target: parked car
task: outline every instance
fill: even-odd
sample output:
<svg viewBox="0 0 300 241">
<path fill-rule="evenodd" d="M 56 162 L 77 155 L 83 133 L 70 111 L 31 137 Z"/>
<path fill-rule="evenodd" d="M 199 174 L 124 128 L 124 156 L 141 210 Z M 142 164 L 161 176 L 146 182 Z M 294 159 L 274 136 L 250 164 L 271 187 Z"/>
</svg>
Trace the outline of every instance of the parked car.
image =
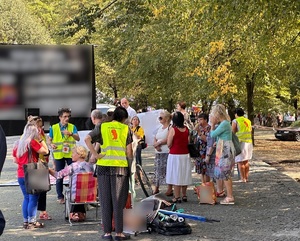
<svg viewBox="0 0 300 241">
<path fill-rule="evenodd" d="M 282 128 L 278 128 L 275 133 L 275 137 L 280 140 L 283 141 L 300 141 L 300 121 L 295 121 L 288 127 Z"/>
<path fill-rule="evenodd" d="M 107 114 L 108 110 L 110 111 L 114 111 L 116 107 L 116 106 L 109 104 L 97 104 L 96 107 L 98 109 L 104 114 Z"/>
</svg>

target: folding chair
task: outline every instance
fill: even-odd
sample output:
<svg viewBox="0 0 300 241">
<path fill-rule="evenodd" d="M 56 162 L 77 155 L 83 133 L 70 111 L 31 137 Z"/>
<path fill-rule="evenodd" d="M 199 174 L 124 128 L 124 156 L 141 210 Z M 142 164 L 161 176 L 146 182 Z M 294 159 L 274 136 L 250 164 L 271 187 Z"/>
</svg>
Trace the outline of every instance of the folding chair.
<svg viewBox="0 0 300 241">
<path fill-rule="evenodd" d="M 80 173 L 76 175 L 76 193 L 72 195 L 72 177 L 71 179 L 69 188 L 66 189 L 65 194 L 65 216 L 66 220 L 69 220 L 70 227 L 71 226 L 73 225 L 70 215 L 71 207 L 73 205 L 86 205 L 90 204 L 96 207 L 96 222 L 98 219 L 98 210 L 99 202 L 97 198 L 97 180 L 93 175 L 93 173 Z"/>
</svg>

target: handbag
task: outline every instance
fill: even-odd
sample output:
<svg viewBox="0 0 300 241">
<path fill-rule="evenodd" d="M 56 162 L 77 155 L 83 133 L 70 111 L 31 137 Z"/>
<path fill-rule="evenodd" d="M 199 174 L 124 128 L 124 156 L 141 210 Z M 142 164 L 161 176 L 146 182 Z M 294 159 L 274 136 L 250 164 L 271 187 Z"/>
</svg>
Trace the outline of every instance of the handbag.
<svg viewBox="0 0 300 241">
<path fill-rule="evenodd" d="M 200 204 L 209 204 L 213 205 L 216 204 L 217 200 L 216 197 L 216 193 L 215 189 L 214 184 L 213 182 L 207 182 L 195 187 L 199 201 Z"/>
<path fill-rule="evenodd" d="M 236 134 L 232 132 L 232 141 L 235 149 L 235 153 L 236 157 L 238 155 L 242 152 L 241 149 L 239 140 Z"/>
<path fill-rule="evenodd" d="M 29 148 L 28 155 L 28 164 L 23 165 L 25 177 L 25 182 L 26 192 L 29 194 L 38 194 L 40 193 L 49 191 L 51 188 L 49 175 L 49 171 L 46 161 L 45 163 L 40 160 L 37 162 L 32 162 L 31 154 L 31 150 Z"/>
<path fill-rule="evenodd" d="M 191 158 L 195 158 L 200 157 L 200 153 L 198 149 L 198 144 L 193 143 L 189 143 L 188 146 L 189 153 Z"/>
<path fill-rule="evenodd" d="M 147 143 L 145 141 L 145 135 L 138 143 L 141 147 L 143 149 L 147 148 Z"/>
</svg>

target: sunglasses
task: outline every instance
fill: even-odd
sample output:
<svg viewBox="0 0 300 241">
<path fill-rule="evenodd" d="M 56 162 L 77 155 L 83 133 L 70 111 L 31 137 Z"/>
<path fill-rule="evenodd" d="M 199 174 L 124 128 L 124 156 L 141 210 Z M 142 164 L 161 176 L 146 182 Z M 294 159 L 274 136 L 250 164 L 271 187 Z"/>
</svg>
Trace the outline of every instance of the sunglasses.
<svg viewBox="0 0 300 241">
<path fill-rule="evenodd" d="M 164 118 L 160 116 L 158 119 L 161 120 Z"/>
</svg>

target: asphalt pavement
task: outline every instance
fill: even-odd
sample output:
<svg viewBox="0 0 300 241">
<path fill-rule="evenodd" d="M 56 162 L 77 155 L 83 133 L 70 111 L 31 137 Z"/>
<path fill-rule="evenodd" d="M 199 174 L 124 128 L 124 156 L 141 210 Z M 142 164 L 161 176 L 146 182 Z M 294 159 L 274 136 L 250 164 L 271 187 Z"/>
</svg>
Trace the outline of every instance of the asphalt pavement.
<svg viewBox="0 0 300 241">
<path fill-rule="evenodd" d="M 235 199 L 235 205 L 219 205 L 199 204 L 192 185 L 188 189 L 188 202 L 177 204 L 178 208 L 184 209 L 184 213 L 220 220 L 220 222 L 209 223 L 185 219 L 192 226 L 192 233 L 188 235 L 166 236 L 155 233 L 140 233 L 130 238 L 134 240 L 153 241 L 151 240 L 172 241 L 182 240 L 201 241 L 228 240 L 263 240 L 267 241 L 300 240 L 300 184 L 262 161 L 254 152 L 254 159 L 250 162 L 250 183 L 238 183 L 237 174 L 234 178 L 233 191 Z M 55 186 L 49 191 L 47 201 L 47 210 L 53 219 L 45 221 L 45 229 L 26 230 L 22 229 L 22 219 L 21 210 L 22 196 L 20 188 L 16 184 L 16 166 L 12 161 L 11 152 L 13 143 L 18 137 L 7 137 L 8 145 L 8 156 L 0 180 L 0 208 L 3 212 L 7 221 L 6 228 L 0 240 L 11 241 L 28 240 L 51 241 L 62 240 L 66 241 L 101 240 L 102 230 L 100 223 L 91 221 L 77 225 L 69 226 L 64 217 L 64 206 L 56 202 Z M 143 150 L 143 167 L 147 173 L 153 172 L 154 152 L 153 147 L 149 147 Z M 136 186 L 137 195 L 136 203 L 145 198 L 139 186 Z M 91 220 L 94 216 L 94 209 L 87 211 L 87 217 Z M 193 183 L 199 183 L 199 176 L 193 172 Z M 163 187 L 160 191 L 165 191 L 167 187 Z"/>
</svg>

